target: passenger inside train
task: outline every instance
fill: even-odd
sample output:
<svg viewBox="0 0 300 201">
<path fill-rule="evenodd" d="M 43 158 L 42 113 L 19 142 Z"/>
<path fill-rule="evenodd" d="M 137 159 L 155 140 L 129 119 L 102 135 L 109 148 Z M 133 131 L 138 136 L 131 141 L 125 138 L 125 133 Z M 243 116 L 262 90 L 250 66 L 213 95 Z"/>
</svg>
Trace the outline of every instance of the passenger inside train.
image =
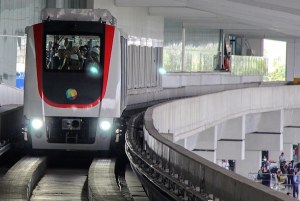
<svg viewBox="0 0 300 201">
<path fill-rule="evenodd" d="M 46 38 L 47 49 L 46 50 L 46 70 L 76 71 L 80 71 L 90 66 L 95 67 L 99 69 L 100 67 L 100 40 L 99 36 L 88 36 L 78 35 L 74 36 L 66 35 L 47 35 Z"/>
</svg>

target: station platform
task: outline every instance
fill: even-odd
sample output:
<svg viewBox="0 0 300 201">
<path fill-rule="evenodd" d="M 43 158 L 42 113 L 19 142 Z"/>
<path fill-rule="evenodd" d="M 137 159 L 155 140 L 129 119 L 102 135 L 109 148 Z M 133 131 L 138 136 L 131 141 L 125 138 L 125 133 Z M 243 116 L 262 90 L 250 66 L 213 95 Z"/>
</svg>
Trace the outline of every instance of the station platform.
<svg viewBox="0 0 300 201">
<path fill-rule="evenodd" d="M 286 184 L 278 183 L 275 178 L 275 175 L 272 175 L 271 178 L 270 188 L 281 193 L 286 194 L 290 193 L 290 196 L 293 197 L 293 186 L 288 184 Z M 257 180 L 256 178 L 257 174 L 256 173 L 252 173 L 250 177 L 249 178 L 250 180 L 254 180 L 256 182 L 261 184 L 261 180 Z M 297 200 L 300 200 L 300 196 L 299 196 Z"/>
<path fill-rule="evenodd" d="M 11 145 L 9 144 L 12 139 L 16 139 L 16 135 L 20 134 L 21 131 L 20 131 L 22 123 L 23 115 L 23 106 L 18 104 L 10 104 L 8 105 L 1 105 L 0 108 L 0 156 L 4 153 L 8 150 L 9 150 Z"/>
<path fill-rule="evenodd" d="M 0 105 L 0 116 L 2 112 L 3 113 L 4 113 L 8 111 L 13 110 L 22 106 L 23 105 L 17 104 L 10 104 L 8 105 Z"/>
</svg>

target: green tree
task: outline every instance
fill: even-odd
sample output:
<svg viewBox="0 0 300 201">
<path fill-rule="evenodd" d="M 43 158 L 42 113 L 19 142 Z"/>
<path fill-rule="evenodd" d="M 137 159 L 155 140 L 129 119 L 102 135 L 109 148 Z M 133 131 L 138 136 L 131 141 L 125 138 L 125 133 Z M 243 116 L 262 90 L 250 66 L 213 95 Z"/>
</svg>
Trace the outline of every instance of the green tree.
<svg viewBox="0 0 300 201">
<path fill-rule="evenodd" d="M 275 69 L 272 73 L 269 73 L 267 77 L 267 81 L 285 81 L 285 70 L 284 65 L 277 65 L 276 64 Z"/>
</svg>

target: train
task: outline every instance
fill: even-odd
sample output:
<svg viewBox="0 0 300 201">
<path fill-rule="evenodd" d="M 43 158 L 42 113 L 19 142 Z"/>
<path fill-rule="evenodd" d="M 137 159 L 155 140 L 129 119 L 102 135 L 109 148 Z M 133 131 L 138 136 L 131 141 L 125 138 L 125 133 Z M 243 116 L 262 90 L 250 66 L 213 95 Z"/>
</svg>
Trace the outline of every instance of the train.
<svg viewBox="0 0 300 201">
<path fill-rule="evenodd" d="M 117 20 L 106 9 L 54 9 L 48 8 L 41 11 L 42 21 L 26 28 L 27 39 L 24 88 L 24 116 L 25 122 L 23 130 L 24 138 L 33 149 L 68 150 L 92 150 L 96 151 L 109 150 L 113 141 L 116 123 L 120 118 L 127 104 L 127 81 L 126 77 L 127 37 L 116 25 Z"/>
</svg>

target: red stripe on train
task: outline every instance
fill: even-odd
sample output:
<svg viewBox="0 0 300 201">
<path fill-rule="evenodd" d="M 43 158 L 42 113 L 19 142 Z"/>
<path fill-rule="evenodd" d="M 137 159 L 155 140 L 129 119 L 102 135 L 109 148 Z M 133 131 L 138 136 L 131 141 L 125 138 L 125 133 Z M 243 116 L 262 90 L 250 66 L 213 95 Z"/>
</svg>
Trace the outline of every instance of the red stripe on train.
<svg viewBox="0 0 300 201">
<path fill-rule="evenodd" d="M 109 25 L 105 25 L 105 45 L 104 65 L 104 70 L 103 81 L 103 85 L 101 99 L 105 96 L 107 85 L 110 66 L 111 57 L 112 47 L 114 35 L 115 28 L 114 27 Z"/>
</svg>

